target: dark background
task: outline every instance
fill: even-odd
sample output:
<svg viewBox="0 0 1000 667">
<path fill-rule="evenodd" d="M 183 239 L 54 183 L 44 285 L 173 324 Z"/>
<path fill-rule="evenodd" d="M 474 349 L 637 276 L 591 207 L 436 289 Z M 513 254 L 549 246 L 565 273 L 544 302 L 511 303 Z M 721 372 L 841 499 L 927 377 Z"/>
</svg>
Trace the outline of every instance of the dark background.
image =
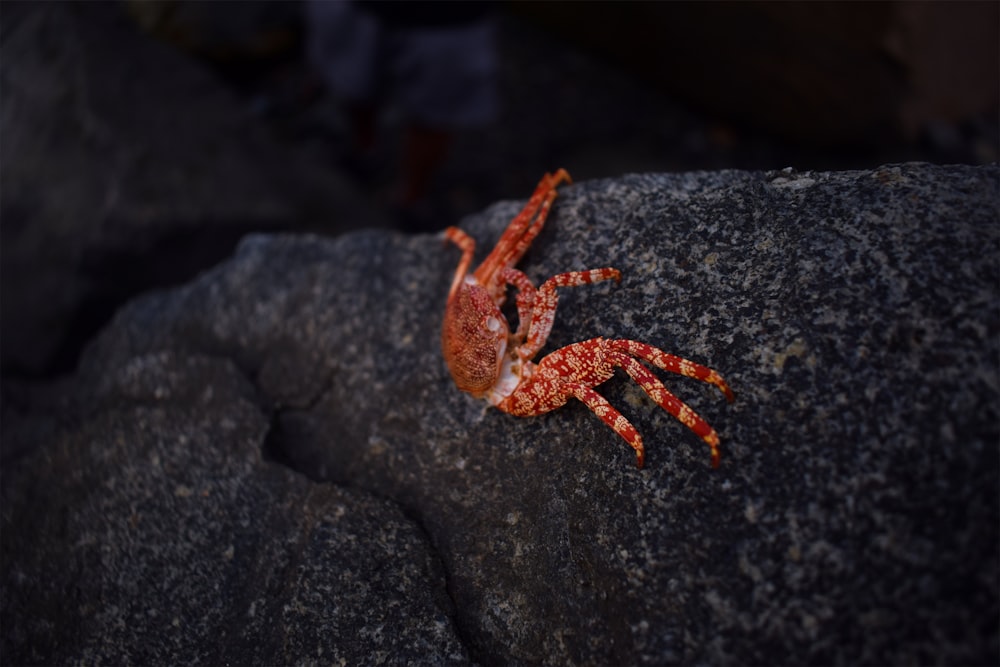
<svg viewBox="0 0 1000 667">
<path fill-rule="evenodd" d="M 984 164 L 998 159 L 997 115 L 1000 8 L 994 3 L 616 3 L 508 2 L 494 4 L 499 22 L 501 115 L 490 127 L 462 132 L 434 192 L 444 212 L 456 218 L 498 199 L 523 197 L 543 172 L 563 165 L 578 178 L 614 177 L 626 172 L 719 169 L 848 169 L 901 161 Z M 234 4 L 170 3 L 171 11 L 146 21 L 150 31 L 205 62 L 253 108 L 283 142 L 323 146 L 334 157 L 348 145 L 347 124 L 335 99 L 309 97 L 311 74 L 303 57 L 306 25 L 297 2 Z M 390 105 L 383 115 L 383 149 L 389 179 L 400 120 Z"/>
</svg>

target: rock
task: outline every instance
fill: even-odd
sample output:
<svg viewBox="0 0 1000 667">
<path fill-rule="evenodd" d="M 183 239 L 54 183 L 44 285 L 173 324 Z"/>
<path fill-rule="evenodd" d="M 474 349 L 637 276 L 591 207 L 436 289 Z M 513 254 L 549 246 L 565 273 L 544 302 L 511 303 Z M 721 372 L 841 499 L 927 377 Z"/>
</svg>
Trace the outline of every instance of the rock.
<svg viewBox="0 0 1000 667">
<path fill-rule="evenodd" d="M 379 655 L 403 657 L 423 665 L 465 661 L 465 653 L 455 634 L 441 566 L 422 531 L 391 502 L 360 490 L 314 484 L 288 469 L 262 462 L 260 445 L 269 425 L 252 385 L 228 359 L 161 352 L 135 358 L 106 377 L 97 394 L 95 413 L 49 438 L 27 463 L 50 480 L 42 485 L 34 475 L 5 474 L 4 539 L 4 662 L 165 664 L 175 662 L 217 664 L 361 664 Z"/>
<path fill-rule="evenodd" d="M 140 34 L 117 4 L 13 3 L 5 7 L 0 69 L 5 94 L 0 99 L 0 162 L 3 166 L 2 234 L 3 372 L 34 376 L 72 370 L 81 346 L 128 297 L 149 289 L 183 282 L 229 255 L 239 238 L 249 231 L 288 229 L 292 224 L 335 231 L 383 223 L 345 180 L 318 159 L 280 147 L 247 111 L 203 67 L 169 47 Z"/>
<path fill-rule="evenodd" d="M 632 450 L 579 403 L 530 420 L 487 409 L 454 388 L 438 351 L 440 318 L 458 251 L 435 238 L 360 231 L 333 241 L 310 236 L 258 235 L 243 240 L 235 257 L 182 288 L 145 295 L 124 308 L 88 349 L 72 381 L 4 402 L 2 662 L 97 660 L 104 649 L 140 661 L 326 662 L 366 655 L 377 661 L 513 663 L 994 663 L 1000 660 L 998 415 L 1000 168 L 905 164 L 858 172 L 729 172 L 633 175 L 563 187 L 548 225 L 520 266 L 536 281 L 565 270 L 615 265 L 623 282 L 564 290 L 548 350 L 594 335 L 640 339 L 719 369 L 738 394 L 730 406 L 710 387 L 677 376 L 664 380 L 722 435 L 722 465 L 713 471 L 705 445 L 622 376 L 599 388 L 647 439 L 647 466 L 637 471 Z M 521 204 L 504 201 L 463 223 L 485 252 Z M 174 619 L 191 629 L 191 643 L 180 644 Z"/>
</svg>

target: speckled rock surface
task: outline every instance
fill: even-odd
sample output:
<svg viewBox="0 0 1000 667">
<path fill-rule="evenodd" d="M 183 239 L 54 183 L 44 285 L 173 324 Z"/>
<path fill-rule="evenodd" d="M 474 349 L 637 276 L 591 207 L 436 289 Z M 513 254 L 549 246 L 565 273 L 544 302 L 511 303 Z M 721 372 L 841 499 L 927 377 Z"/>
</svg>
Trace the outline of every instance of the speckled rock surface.
<svg viewBox="0 0 1000 667">
<path fill-rule="evenodd" d="M 259 446 L 269 426 L 250 382 L 226 359 L 163 352 L 137 357 L 109 372 L 88 402 L 91 413 L 49 435 L 43 447 L 4 472 L 3 539 L 4 584 L 2 613 L 4 664 L 371 664 L 380 654 L 424 664 L 463 663 L 466 655 L 450 621 L 454 612 L 444 591 L 443 569 L 422 531 L 391 502 L 357 489 L 315 484 L 286 468 L 262 463 Z"/>
<path fill-rule="evenodd" d="M 665 382 L 715 426 L 722 438 L 722 466 L 711 470 L 707 447 L 621 376 L 600 387 L 647 438 L 647 468 L 635 470 L 633 452 L 579 403 L 539 418 L 520 419 L 492 411 L 455 390 L 438 352 L 439 317 L 458 252 L 437 239 L 365 232 L 330 242 L 311 237 L 259 236 L 246 239 L 235 257 L 182 289 L 147 296 L 127 306 L 89 349 L 73 382 L 52 390 L 49 416 L 35 397 L 23 414 L 4 414 L 4 474 L 3 610 L 6 662 L 91 657 L 106 637 L 134 656 L 315 660 L 364 648 L 388 659 L 467 660 L 486 664 L 993 663 L 998 661 L 1000 366 L 1000 168 L 907 165 L 848 173 L 728 172 L 631 176 L 564 187 L 545 231 L 520 266 L 536 281 L 565 270 L 611 265 L 623 271 L 623 283 L 564 290 L 549 349 L 596 335 L 639 339 L 718 368 L 738 394 L 730 406 L 712 388 L 675 376 Z M 249 652 L 245 613 L 266 603 L 284 611 L 284 632 L 326 637 L 322 657 L 309 642 Z M 200 610 L 208 599 L 216 653 L 195 654 L 175 643 L 167 610 L 153 618 L 145 609 Z M 463 223 L 485 251 L 520 205 L 506 201 Z M 184 531 L 190 504 L 205 497 L 219 509 L 209 530 Z M 367 548 L 367 569 L 340 573 L 336 554 Z M 364 589 L 365 574 L 405 578 L 404 590 Z M 174 558 L 129 557 L 141 544 L 170 544 Z M 28 607 L 30 600 L 58 598 L 73 590 L 74 605 Z M 287 543 L 314 545 L 295 570 Z M 417 627 L 384 622 L 401 604 Z M 175 374 L 203 379 L 185 392 L 172 389 Z M 344 628 L 332 609 L 356 619 L 349 649 Z M 355 523 L 338 529 L 336 507 Z M 273 568 L 300 574 L 269 580 Z"/>
</svg>

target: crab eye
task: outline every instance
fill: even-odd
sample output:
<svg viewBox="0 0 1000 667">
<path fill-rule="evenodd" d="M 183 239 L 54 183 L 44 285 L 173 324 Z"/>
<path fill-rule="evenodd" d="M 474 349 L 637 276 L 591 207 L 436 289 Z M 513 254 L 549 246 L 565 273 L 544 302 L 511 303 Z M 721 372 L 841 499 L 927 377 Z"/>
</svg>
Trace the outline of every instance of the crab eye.
<svg viewBox="0 0 1000 667">
<path fill-rule="evenodd" d="M 495 332 L 499 331 L 501 327 L 501 322 L 496 318 L 491 316 L 486 319 L 486 326 L 491 332 Z"/>
</svg>

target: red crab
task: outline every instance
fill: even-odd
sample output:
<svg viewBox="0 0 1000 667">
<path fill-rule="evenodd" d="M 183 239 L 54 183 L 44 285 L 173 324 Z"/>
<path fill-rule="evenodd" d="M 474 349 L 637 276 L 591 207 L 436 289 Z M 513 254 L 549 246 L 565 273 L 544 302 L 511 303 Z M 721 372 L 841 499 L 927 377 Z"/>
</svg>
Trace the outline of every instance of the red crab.
<svg viewBox="0 0 1000 667">
<path fill-rule="evenodd" d="M 445 230 L 445 237 L 460 247 L 463 253 L 450 288 L 442 332 L 442 348 L 447 365 L 458 388 L 486 401 L 504 412 L 519 416 L 537 416 L 562 406 L 573 396 L 582 402 L 635 449 L 639 469 L 644 465 L 643 439 L 629 421 L 592 388 L 612 378 L 615 368 L 621 368 L 660 406 L 708 443 L 714 468 L 719 462 L 719 437 L 713 428 L 665 387 L 639 359 L 665 370 L 716 385 L 731 403 L 735 396 L 717 371 L 634 340 L 596 338 L 568 345 L 547 355 L 537 365 L 531 361 L 545 343 L 553 325 L 558 298 L 556 288 L 587 284 L 613 279 L 620 282 L 620 272 L 610 267 L 557 274 L 536 288 L 524 273 L 514 268 L 541 230 L 561 182 L 571 182 L 568 173 L 562 169 L 543 177 L 525 208 L 513 219 L 490 254 L 474 272 L 469 274 L 476 241 L 455 226 Z M 501 309 L 509 284 L 517 288 L 518 329 L 512 333 Z"/>
</svg>

